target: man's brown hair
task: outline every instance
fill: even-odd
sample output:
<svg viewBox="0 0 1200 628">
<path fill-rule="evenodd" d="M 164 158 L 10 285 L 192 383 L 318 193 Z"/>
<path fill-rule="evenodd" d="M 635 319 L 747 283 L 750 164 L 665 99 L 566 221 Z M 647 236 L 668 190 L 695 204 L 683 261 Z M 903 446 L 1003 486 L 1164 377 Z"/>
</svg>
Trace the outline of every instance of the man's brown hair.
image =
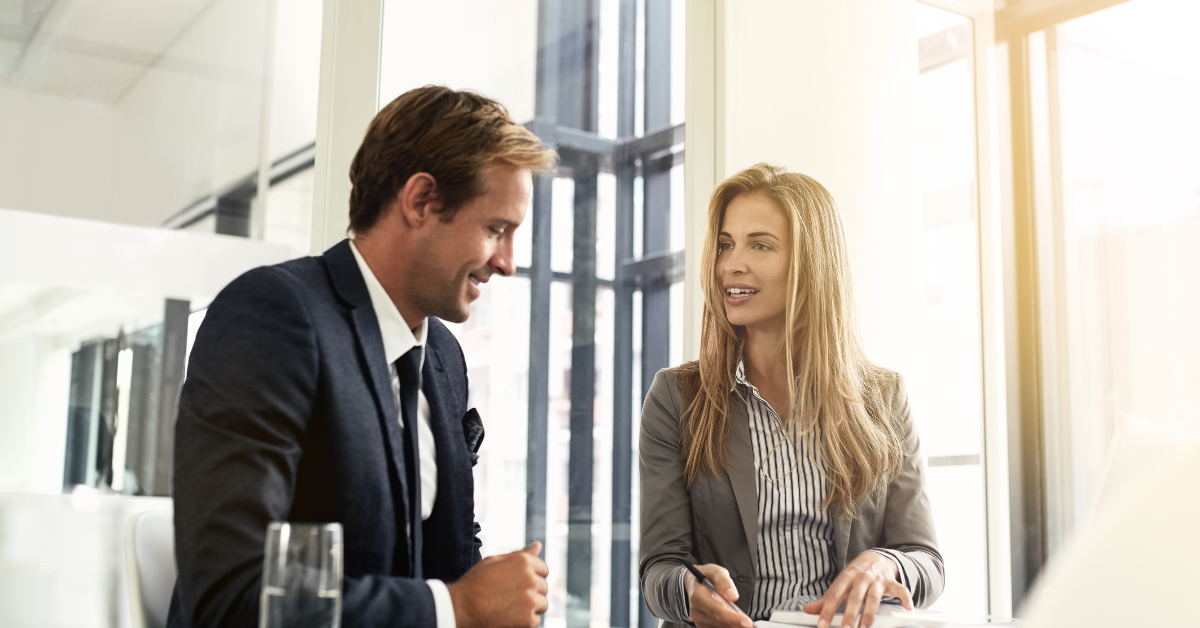
<svg viewBox="0 0 1200 628">
<path fill-rule="evenodd" d="M 448 222 L 463 204 L 485 193 L 481 174 L 485 167 L 497 162 L 546 173 L 556 161 L 555 151 L 547 150 L 533 133 L 513 121 L 502 104 L 479 94 L 437 86 L 427 86 L 403 93 L 381 110 L 372 121 L 351 165 L 350 228 L 357 233 L 365 232 L 377 223 L 399 191 L 413 175 L 423 172 L 433 176 L 440 203 L 441 220 Z"/>
</svg>

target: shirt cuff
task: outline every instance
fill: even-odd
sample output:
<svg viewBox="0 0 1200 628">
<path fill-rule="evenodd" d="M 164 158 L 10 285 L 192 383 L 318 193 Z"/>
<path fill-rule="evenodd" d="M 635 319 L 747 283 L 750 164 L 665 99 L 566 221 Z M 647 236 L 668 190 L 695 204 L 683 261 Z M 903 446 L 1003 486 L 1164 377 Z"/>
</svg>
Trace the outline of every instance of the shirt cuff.
<svg viewBox="0 0 1200 628">
<path fill-rule="evenodd" d="M 456 628 L 456 622 L 452 600 L 447 586 L 442 581 L 435 579 L 430 579 L 426 581 L 431 590 L 435 605 L 436 628 Z"/>
<path fill-rule="evenodd" d="M 679 594 L 681 602 L 681 607 L 684 618 L 691 623 L 690 608 L 690 602 L 687 594 L 686 585 L 686 575 L 688 571 L 686 567 L 679 568 L 678 582 Z"/>
<path fill-rule="evenodd" d="M 873 548 L 869 551 L 875 552 L 888 558 L 896 564 L 897 568 L 897 581 L 900 582 L 912 595 L 912 587 L 908 580 L 907 575 L 905 571 L 904 566 L 898 557 L 893 554 L 893 550 L 878 548 Z"/>
</svg>

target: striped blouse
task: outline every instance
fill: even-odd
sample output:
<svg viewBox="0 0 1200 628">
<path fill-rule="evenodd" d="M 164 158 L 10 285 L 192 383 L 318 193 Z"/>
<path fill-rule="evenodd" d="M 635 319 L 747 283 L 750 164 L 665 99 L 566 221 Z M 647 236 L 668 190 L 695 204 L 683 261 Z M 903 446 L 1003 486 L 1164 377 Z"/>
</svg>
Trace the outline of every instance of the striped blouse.
<svg viewBox="0 0 1200 628">
<path fill-rule="evenodd" d="M 834 532 L 832 516 L 822 505 L 828 490 L 816 449 L 816 439 L 810 435 L 801 436 L 796 442 L 789 438 L 778 415 L 745 378 L 744 364 L 739 360 L 735 381 L 747 403 L 747 413 L 757 476 L 759 530 L 757 546 L 756 583 L 748 614 L 755 619 L 767 619 L 773 609 L 788 599 L 799 596 L 821 597 L 836 575 L 834 556 Z"/>
<path fill-rule="evenodd" d="M 818 455 L 816 439 L 808 434 L 794 442 L 789 438 L 778 415 L 745 377 L 744 363 L 739 359 L 735 375 L 735 385 L 746 403 L 757 481 L 758 532 L 756 574 L 756 584 L 750 604 L 749 615 L 754 620 L 768 619 L 773 609 L 792 598 L 802 596 L 816 599 L 822 596 L 837 575 L 834 553 L 834 529 L 832 515 L 822 505 L 828 494 L 828 487 Z M 876 551 L 899 563 L 890 550 L 878 549 Z M 683 580 L 685 571 L 681 569 L 679 578 Z M 683 608 L 689 608 L 685 598 Z"/>
</svg>

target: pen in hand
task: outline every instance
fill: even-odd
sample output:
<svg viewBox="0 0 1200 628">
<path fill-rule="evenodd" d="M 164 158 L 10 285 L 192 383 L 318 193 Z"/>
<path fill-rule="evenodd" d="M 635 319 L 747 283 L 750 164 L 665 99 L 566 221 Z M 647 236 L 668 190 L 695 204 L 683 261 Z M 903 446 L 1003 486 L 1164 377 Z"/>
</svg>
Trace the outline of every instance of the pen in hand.
<svg viewBox="0 0 1200 628">
<path fill-rule="evenodd" d="M 700 570 L 690 563 L 684 562 L 685 568 L 693 575 L 697 582 L 707 588 L 722 602 L 731 610 L 741 615 L 747 615 L 739 607 L 728 600 L 716 590 L 711 582 Z"/>
</svg>

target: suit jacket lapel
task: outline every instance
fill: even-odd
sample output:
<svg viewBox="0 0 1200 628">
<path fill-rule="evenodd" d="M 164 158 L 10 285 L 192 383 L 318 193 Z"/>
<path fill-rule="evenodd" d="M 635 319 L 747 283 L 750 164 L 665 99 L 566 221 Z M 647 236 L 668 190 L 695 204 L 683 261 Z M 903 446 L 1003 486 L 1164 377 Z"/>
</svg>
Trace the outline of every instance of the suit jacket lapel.
<svg viewBox="0 0 1200 628">
<path fill-rule="evenodd" d="M 386 441 L 398 486 L 398 493 L 395 497 L 407 513 L 409 508 L 403 436 L 398 419 L 399 414 L 392 391 L 390 371 L 385 356 L 380 328 L 365 283 L 347 239 L 326 251 L 323 257 L 333 285 L 339 297 L 349 309 L 361 356 L 366 367 L 382 430 L 386 436 Z M 403 521 L 404 514 L 398 520 Z"/>
<path fill-rule="evenodd" d="M 471 530 L 474 519 L 472 469 L 462 426 L 464 409 L 457 399 L 438 348 L 427 342 L 426 359 L 422 374 L 423 388 L 430 410 L 430 426 L 434 437 L 437 463 L 438 491 L 433 513 L 430 520 L 454 530 Z M 471 563 L 468 555 L 464 567 L 469 567 Z M 426 542 L 432 538 L 427 533 Z"/>
<path fill-rule="evenodd" d="M 422 371 L 422 386 L 430 411 L 430 426 L 435 440 L 438 468 L 439 502 L 444 491 L 455 485 L 447 476 L 457 470 L 462 452 L 458 449 L 465 449 L 465 441 L 461 432 L 461 416 L 454 416 L 452 410 L 453 404 L 446 389 L 444 367 L 438 349 L 426 343 L 426 359 Z M 446 499 L 454 498 L 447 494 Z"/>
<path fill-rule="evenodd" d="M 735 395 L 730 404 L 731 411 L 728 416 L 728 423 L 726 427 L 727 441 L 726 447 L 729 458 L 729 477 L 737 503 L 751 557 L 751 565 L 757 565 L 758 508 L 757 499 L 757 485 L 754 460 L 745 406 L 741 399 Z"/>
</svg>

